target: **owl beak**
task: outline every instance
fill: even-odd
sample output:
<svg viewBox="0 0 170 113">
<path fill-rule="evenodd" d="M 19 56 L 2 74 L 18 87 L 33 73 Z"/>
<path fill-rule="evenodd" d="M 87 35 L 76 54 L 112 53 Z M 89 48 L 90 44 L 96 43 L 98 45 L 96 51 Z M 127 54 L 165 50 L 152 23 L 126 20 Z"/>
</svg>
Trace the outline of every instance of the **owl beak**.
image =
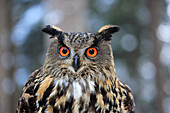
<svg viewBox="0 0 170 113">
<path fill-rule="evenodd" d="M 73 57 L 74 59 L 73 66 L 75 70 L 76 73 L 79 67 L 79 55 L 77 54 Z"/>
</svg>

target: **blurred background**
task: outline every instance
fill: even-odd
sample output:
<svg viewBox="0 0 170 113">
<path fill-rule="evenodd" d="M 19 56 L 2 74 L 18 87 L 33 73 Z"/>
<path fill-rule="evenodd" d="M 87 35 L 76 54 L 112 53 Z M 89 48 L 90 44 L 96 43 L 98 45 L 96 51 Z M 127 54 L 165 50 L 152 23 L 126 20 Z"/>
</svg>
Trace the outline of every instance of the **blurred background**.
<svg viewBox="0 0 170 113">
<path fill-rule="evenodd" d="M 114 35 L 111 42 L 115 59 L 118 77 L 132 88 L 133 93 L 135 97 L 136 109 L 136 113 L 170 113 L 170 0 L 47 0 L 0 0 L 0 113 L 14 113 L 17 105 L 17 101 L 22 91 L 22 89 L 30 74 L 36 69 L 42 66 L 45 56 L 45 54 L 50 43 L 48 36 L 43 34 L 41 30 L 44 26 L 49 24 L 58 26 L 64 30 L 69 32 L 74 31 L 92 32 L 93 33 L 97 32 L 100 27 L 107 24 L 119 25 L 122 30 Z"/>
</svg>

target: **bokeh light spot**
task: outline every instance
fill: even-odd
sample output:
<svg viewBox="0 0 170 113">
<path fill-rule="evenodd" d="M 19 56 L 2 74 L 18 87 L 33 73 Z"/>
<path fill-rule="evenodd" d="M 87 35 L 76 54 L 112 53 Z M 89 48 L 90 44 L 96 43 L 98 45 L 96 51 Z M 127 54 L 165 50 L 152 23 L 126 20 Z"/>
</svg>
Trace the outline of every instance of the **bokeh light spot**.
<svg viewBox="0 0 170 113">
<path fill-rule="evenodd" d="M 160 40 L 164 42 L 170 43 L 170 24 L 162 24 L 164 23 L 160 24 L 157 30 L 157 34 L 159 39 Z"/>
<path fill-rule="evenodd" d="M 144 79 L 149 80 L 153 79 L 155 77 L 156 73 L 156 67 L 155 66 L 150 60 L 143 57 L 139 58 L 138 66 L 138 70 L 140 74 Z"/>
<path fill-rule="evenodd" d="M 20 68 L 16 70 L 14 74 L 14 79 L 18 86 L 24 86 L 24 85 L 26 82 L 29 76 L 29 74 L 26 68 Z"/>
<path fill-rule="evenodd" d="M 163 44 L 162 49 L 160 53 L 160 60 L 164 65 L 169 66 L 170 66 L 170 45 L 168 44 Z"/>
<path fill-rule="evenodd" d="M 138 44 L 137 40 L 133 35 L 129 34 L 125 34 L 121 39 L 120 43 L 122 48 L 126 51 L 130 52 L 135 50 L 136 49 Z"/>
<path fill-rule="evenodd" d="M 11 78 L 6 77 L 6 79 L 5 77 L 2 81 L 2 85 L 1 83 L 2 87 L 2 88 L 5 94 L 10 95 L 12 95 L 14 92 L 16 88 L 16 84 L 14 82 Z"/>
</svg>

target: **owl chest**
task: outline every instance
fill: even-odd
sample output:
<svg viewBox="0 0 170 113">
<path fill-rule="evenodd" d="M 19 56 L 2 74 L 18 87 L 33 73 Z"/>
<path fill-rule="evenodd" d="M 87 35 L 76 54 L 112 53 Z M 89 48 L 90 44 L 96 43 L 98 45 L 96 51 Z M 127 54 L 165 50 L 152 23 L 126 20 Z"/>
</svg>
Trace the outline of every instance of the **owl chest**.
<svg viewBox="0 0 170 113">
<path fill-rule="evenodd" d="M 107 91 L 103 88 L 105 87 L 99 87 L 99 85 L 95 83 L 94 82 L 94 81 L 87 80 L 73 81 L 66 81 L 61 79 L 59 80 L 55 80 L 55 82 L 51 83 L 47 89 L 45 90 L 44 91 L 43 95 L 47 95 L 44 105 L 40 105 L 40 101 L 43 100 L 41 98 L 39 102 L 37 98 L 37 106 L 39 106 L 39 111 L 43 110 L 50 112 L 58 112 L 60 111 L 65 112 L 69 112 L 71 111 L 76 113 L 77 112 L 101 112 L 112 111 L 116 110 L 121 111 L 121 107 L 123 104 L 121 101 L 122 98 L 120 94 L 111 90 L 109 91 Z M 51 87 L 49 91 L 46 91 L 50 88 L 49 87 Z M 39 96 L 38 92 L 37 95 L 38 96 Z M 48 94 L 45 93 L 49 92 L 48 93 Z"/>
</svg>

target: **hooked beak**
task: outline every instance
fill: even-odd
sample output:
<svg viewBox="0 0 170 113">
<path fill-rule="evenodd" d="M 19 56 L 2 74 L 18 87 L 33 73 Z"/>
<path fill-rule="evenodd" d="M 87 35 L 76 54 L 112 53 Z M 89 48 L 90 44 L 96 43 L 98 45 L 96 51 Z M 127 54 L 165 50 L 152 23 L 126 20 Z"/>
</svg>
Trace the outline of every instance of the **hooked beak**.
<svg viewBox="0 0 170 113">
<path fill-rule="evenodd" d="M 77 54 L 72 58 L 74 58 L 73 65 L 73 66 L 75 70 L 76 73 L 79 67 L 79 55 Z"/>
</svg>

